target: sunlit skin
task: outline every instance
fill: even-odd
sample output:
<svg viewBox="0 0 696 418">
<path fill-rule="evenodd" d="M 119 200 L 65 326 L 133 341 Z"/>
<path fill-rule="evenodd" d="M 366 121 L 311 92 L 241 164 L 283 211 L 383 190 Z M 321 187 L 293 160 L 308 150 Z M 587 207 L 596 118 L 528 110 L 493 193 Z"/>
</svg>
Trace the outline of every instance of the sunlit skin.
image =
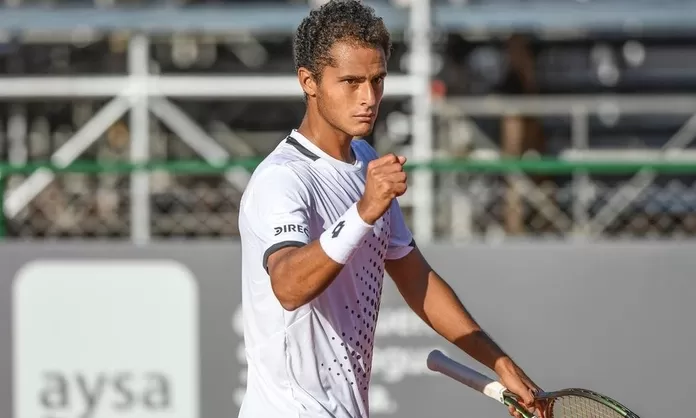
<svg viewBox="0 0 696 418">
<path fill-rule="evenodd" d="M 372 132 L 382 98 L 386 73 L 386 59 L 383 49 L 350 42 L 337 42 L 330 51 L 332 64 L 323 67 L 318 78 L 305 68 L 298 69 L 298 79 L 307 97 L 307 111 L 298 131 L 335 159 L 347 162 L 355 161 L 350 148 L 352 138 L 366 136 Z M 385 263 L 385 269 L 412 310 L 439 334 L 497 373 L 502 383 L 515 393 L 521 396 L 525 405 L 531 406 L 535 400 L 529 388 L 539 389 L 511 359 L 493 342 L 468 313 L 451 288 L 431 267 L 417 248 L 398 260 L 390 260 Z M 268 264 L 276 295 L 282 295 L 289 310 L 310 300 L 326 288 L 341 269 L 341 265 L 328 258 L 317 241 L 303 247 L 281 249 L 269 257 Z M 403 164 L 404 160 L 396 161 L 397 156 L 383 158 L 382 164 Z M 368 212 L 360 209 L 363 195 L 358 211 L 371 224 L 375 219 L 363 215 Z M 372 177 L 372 182 L 386 184 L 384 178 Z M 511 407 L 510 415 L 521 418 Z"/>
<path fill-rule="evenodd" d="M 316 144 L 329 155 L 341 161 L 352 162 L 353 158 L 350 151 L 350 143 L 353 138 L 366 136 L 372 132 L 383 95 L 384 81 L 387 74 L 385 53 L 381 48 L 367 46 L 345 41 L 335 43 L 330 52 L 332 63 L 324 67 L 318 80 L 307 68 L 299 68 L 298 75 L 301 86 L 307 96 L 307 111 L 298 131 Z"/>
</svg>

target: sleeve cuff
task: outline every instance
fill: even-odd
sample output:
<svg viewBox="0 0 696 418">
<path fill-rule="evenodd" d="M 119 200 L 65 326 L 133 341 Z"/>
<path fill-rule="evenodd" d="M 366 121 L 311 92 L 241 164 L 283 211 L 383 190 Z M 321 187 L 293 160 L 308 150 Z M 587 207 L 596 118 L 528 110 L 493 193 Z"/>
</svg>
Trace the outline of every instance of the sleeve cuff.
<svg viewBox="0 0 696 418">
<path fill-rule="evenodd" d="M 264 270 L 268 273 L 268 265 L 267 265 L 269 257 L 278 250 L 289 247 L 301 247 L 307 244 L 303 242 L 289 240 L 291 241 L 284 241 L 276 243 L 270 246 L 264 253 L 262 262 Z"/>
</svg>

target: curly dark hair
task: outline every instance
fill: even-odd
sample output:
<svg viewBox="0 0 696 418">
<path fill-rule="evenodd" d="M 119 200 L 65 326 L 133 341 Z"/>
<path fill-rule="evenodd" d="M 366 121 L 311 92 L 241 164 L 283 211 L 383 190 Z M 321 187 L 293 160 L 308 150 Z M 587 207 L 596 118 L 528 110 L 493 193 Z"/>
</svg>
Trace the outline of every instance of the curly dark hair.
<svg viewBox="0 0 696 418">
<path fill-rule="evenodd" d="M 384 51 L 386 59 L 390 57 L 392 47 L 390 35 L 382 18 L 376 16 L 373 9 L 358 0 L 332 0 L 320 7 L 311 11 L 309 15 L 303 19 L 296 31 L 294 39 L 294 59 L 296 71 L 301 67 L 307 68 L 319 81 L 323 67 L 331 64 L 331 57 L 329 52 L 335 43 L 341 41 L 354 42 L 358 45 L 379 48 Z"/>
</svg>

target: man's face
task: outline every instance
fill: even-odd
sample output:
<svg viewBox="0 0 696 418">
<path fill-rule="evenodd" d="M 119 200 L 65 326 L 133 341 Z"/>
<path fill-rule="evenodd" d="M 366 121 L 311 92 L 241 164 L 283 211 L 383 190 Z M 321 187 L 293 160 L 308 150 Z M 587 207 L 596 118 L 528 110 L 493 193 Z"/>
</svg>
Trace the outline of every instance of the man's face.
<svg viewBox="0 0 696 418">
<path fill-rule="evenodd" d="M 362 46 L 347 42 L 337 42 L 330 51 L 333 61 L 333 65 L 324 67 L 320 82 L 317 86 L 316 97 L 319 112 L 331 125 L 345 133 L 357 137 L 369 135 L 372 131 L 383 94 L 384 79 L 386 75 L 386 62 L 385 55 L 381 48 L 374 48 Z"/>
</svg>

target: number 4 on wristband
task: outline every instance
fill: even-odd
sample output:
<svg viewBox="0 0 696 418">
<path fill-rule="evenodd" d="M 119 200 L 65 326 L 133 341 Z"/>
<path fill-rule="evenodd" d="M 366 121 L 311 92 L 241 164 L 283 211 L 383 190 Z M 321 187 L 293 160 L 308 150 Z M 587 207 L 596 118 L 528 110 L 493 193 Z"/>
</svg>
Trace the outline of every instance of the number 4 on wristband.
<svg viewBox="0 0 696 418">
<path fill-rule="evenodd" d="M 345 213 L 323 232 L 319 238 L 320 244 L 326 254 L 332 259 L 340 264 L 345 264 L 350 261 L 353 254 L 359 249 L 367 235 L 373 232 L 375 226 L 364 223 L 357 211 L 357 205 L 353 204 Z"/>
<path fill-rule="evenodd" d="M 342 220 L 336 225 L 332 232 L 332 238 L 337 238 L 341 231 L 345 225 L 345 221 Z"/>
</svg>

